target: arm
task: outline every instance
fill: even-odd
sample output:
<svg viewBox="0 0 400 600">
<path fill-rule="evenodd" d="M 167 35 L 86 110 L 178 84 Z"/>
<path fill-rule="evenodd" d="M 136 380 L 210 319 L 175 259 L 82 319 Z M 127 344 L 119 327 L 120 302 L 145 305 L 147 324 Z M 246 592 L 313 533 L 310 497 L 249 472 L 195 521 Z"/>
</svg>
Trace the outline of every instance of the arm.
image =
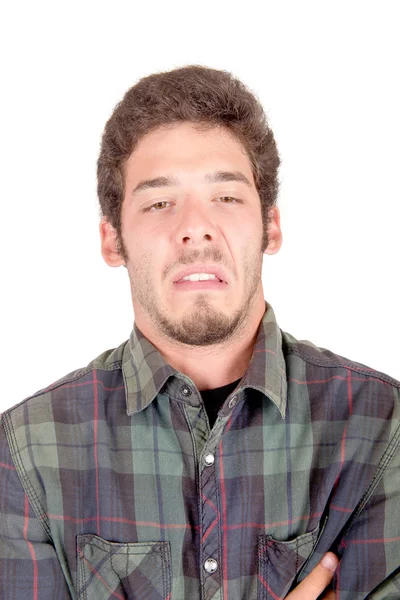
<svg viewBox="0 0 400 600">
<path fill-rule="evenodd" d="M 338 552 L 341 557 L 340 564 L 336 574 L 334 585 L 340 592 L 340 600 L 368 598 L 379 600 L 400 597 L 400 451 L 399 447 L 400 427 L 393 437 L 387 453 L 380 465 L 382 476 L 365 499 L 353 523 L 339 545 Z"/>
<path fill-rule="evenodd" d="M 71 596 L 53 545 L 44 530 L 40 522 L 32 508 L 21 484 L 10 453 L 2 422 L 0 416 L 0 582 L 1 598 L 5 600 L 17 598 L 37 600 L 71 600 Z"/>
</svg>

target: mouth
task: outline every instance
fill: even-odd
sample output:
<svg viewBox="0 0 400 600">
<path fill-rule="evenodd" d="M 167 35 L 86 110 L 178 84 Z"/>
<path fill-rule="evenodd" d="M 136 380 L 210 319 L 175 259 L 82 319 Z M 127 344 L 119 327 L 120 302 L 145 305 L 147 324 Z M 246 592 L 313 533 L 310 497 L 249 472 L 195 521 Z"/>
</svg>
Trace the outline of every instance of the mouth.
<svg viewBox="0 0 400 600">
<path fill-rule="evenodd" d="M 226 282 L 219 280 L 192 281 L 191 281 L 186 280 L 184 281 L 173 282 L 174 289 L 177 291 L 190 291 L 209 290 L 224 291 L 228 286 Z"/>
<path fill-rule="evenodd" d="M 184 290 L 223 290 L 227 285 L 226 281 L 227 277 L 224 272 L 220 267 L 212 265 L 207 265 L 199 264 L 187 268 L 176 274 L 173 281 L 175 289 Z"/>
</svg>

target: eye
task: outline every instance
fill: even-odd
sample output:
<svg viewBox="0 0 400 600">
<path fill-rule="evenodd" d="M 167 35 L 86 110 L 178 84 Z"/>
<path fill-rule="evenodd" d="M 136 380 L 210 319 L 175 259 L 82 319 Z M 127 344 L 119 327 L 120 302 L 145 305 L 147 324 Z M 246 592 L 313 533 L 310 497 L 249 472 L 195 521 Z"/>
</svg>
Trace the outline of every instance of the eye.
<svg viewBox="0 0 400 600">
<path fill-rule="evenodd" d="M 229 196 L 222 196 L 216 199 L 220 200 L 219 199 L 234 201 L 236 203 L 241 201 L 233 197 Z M 232 202 L 227 202 L 230 203 L 234 203 Z"/>
<path fill-rule="evenodd" d="M 160 205 L 167 204 L 167 202 L 165 201 L 160 201 L 147 208 L 145 208 L 143 212 L 147 212 L 151 211 L 154 207 L 156 207 Z M 156 212 L 160 210 L 159 209 L 155 209 Z"/>
</svg>

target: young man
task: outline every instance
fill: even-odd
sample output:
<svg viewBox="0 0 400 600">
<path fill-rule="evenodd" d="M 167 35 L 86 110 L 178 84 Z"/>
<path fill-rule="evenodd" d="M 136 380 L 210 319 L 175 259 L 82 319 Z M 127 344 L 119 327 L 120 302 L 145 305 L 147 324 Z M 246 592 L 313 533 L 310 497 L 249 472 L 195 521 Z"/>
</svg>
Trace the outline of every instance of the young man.
<svg viewBox="0 0 400 600">
<path fill-rule="evenodd" d="M 242 83 L 226 72 L 195 66 L 148 76 L 128 91 L 106 125 L 98 165 L 98 190 L 103 217 L 100 224 L 102 255 L 109 266 L 125 266 L 129 275 L 135 319 L 131 339 L 2 414 L 0 433 L 0 460 L 2 464 L 0 577 L 6 597 L 105 599 L 231 600 L 316 598 L 328 582 L 339 556 L 340 562 L 332 583 L 338 598 L 349 599 L 398 597 L 400 588 L 399 449 L 399 382 L 382 373 L 295 338 L 278 327 L 272 307 L 264 298 L 261 276 L 263 255 L 278 253 L 282 242 L 277 196 L 278 153 L 261 105 Z M 331 550 L 332 571 L 317 563 Z"/>
</svg>

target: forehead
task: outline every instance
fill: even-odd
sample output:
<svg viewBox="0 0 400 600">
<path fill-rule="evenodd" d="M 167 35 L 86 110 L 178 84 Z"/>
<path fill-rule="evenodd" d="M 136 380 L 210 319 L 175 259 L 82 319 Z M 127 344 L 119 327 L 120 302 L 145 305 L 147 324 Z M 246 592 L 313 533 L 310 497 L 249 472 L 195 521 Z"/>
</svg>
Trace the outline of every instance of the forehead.
<svg viewBox="0 0 400 600">
<path fill-rule="evenodd" d="M 248 155 L 237 138 L 224 127 L 214 127 L 206 129 L 199 129 L 189 123 L 161 127 L 145 135 L 139 142 L 126 163 L 126 174 L 135 179 L 142 179 L 143 175 L 154 176 L 162 175 L 171 170 L 190 172 L 196 173 L 204 170 L 236 168 L 245 171 L 246 175 L 252 179 L 252 169 Z"/>
</svg>

